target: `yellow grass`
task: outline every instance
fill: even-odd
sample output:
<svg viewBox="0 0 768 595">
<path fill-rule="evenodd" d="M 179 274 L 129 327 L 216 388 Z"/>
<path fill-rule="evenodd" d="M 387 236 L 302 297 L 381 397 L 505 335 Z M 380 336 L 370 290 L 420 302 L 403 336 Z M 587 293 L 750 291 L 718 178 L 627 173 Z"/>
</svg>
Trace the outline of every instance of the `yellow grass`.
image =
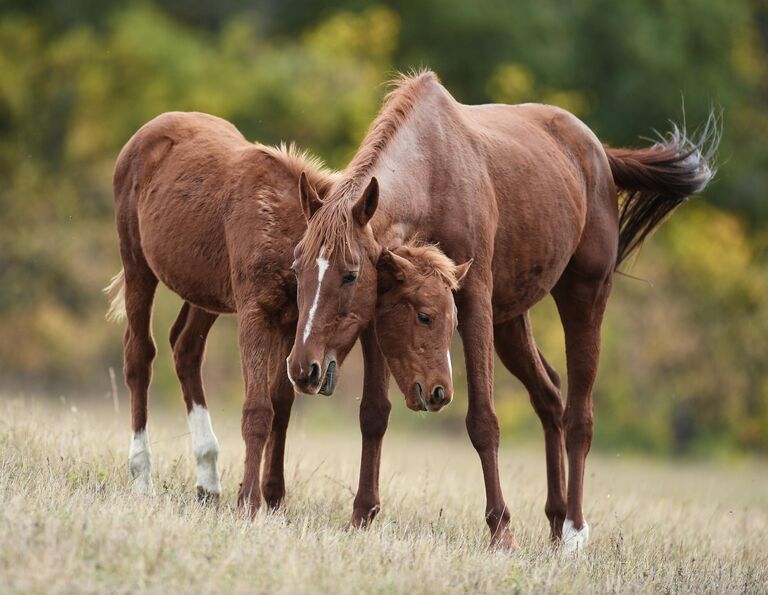
<svg viewBox="0 0 768 595">
<path fill-rule="evenodd" d="M 586 513 L 594 534 L 588 550 L 580 559 L 564 557 L 550 547 L 543 510 L 545 490 L 543 454 L 536 449 L 505 448 L 500 455 L 503 485 L 522 550 L 516 553 L 486 552 L 487 531 L 482 518 L 484 501 L 479 464 L 467 438 L 441 439 L 393 434 L 387 438 L 382 470 L 383 511 L 369 532 L 345 532 L 358 466 L 358 439 L 354 427 L 342 435 L 307 431 L 299 414 L 293 423 L 287 454 L 288 501 L 284 510 L 275 514 L 260 513 L 252 523 L 239 517 L 233 507 L 244 456 L 236 416 L 213 413 L 214 426 L 221 440 L 224 494 L 219 507 L 199 505 L 193 496 L 193 469 L 184 418 L 180 415 L 150 421 L 156 496 L 138 499 L 131 492 L 127 469 L 128 427 L 124 419 L 72 410 L 68 404 L 45 408 L 29 400 L 1 399 L 0 414 L 0 592 L 159 592 L 381 593 L 490 592 L 765 592 L 768 588 L 768 471 L 764 463 L 672 465 L 593 454 L 588 465 Z M 440 421 L 425 415 L 424 426 Z"/>
</svg>

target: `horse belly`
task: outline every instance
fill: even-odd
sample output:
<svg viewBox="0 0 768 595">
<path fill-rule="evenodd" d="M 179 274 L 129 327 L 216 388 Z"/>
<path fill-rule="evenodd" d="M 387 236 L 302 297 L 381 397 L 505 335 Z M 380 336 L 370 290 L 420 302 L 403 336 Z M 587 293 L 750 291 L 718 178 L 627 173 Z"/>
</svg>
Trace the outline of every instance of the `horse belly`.
<svg viewBox="0 0 768 595">
<path fill-rule="evenodd" d="M 156 192 L 140 203 L 139 216 L 142 250 L 155 275 L 169 288 L 185 300 L 201 308 L 218 313 L 229 313 L 235 310 L 230 277 L 230 269 L 222 221 L 216 212 L 202 203 L 192 204 L 177 196 L 159 200 Z"/>
<path fill-rule="evenodd" d="M 494 285 L 493 300 L 495 321 L 500 322 L 519 316 L 545 297 L 557 283 L 568 264 L 579 242 L 584 223 L 583 213 L 578 209 L 571 209 L 561 203 L 556 209 L 541 211 L 534 217 L 527 217 L 518 211 L 510 218 L 512 225 L 501 225 L 496 239 L 493 266 Z"/>
</svg>

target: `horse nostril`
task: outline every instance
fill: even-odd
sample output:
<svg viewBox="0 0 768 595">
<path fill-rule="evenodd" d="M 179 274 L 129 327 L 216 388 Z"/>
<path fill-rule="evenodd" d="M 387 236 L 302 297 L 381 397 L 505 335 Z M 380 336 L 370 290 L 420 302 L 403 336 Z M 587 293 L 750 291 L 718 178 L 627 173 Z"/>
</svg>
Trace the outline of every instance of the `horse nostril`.
<svg viewBox="0 0 768 595">
<path fill-rule="evenodd" d="M 432 397 L 431 401 L 434 406 L 442 402 L 444 397 L 444 390 L 442 386 L 437 386 L 433 391 Z"/>
<path fill-rule="evenodd" d="M 320 365 L 317 363 L 312 363 L 311 365 L 309 379 L 310 384 L 314 385 L 318 383 L 320 379 Z"/>
</svg>

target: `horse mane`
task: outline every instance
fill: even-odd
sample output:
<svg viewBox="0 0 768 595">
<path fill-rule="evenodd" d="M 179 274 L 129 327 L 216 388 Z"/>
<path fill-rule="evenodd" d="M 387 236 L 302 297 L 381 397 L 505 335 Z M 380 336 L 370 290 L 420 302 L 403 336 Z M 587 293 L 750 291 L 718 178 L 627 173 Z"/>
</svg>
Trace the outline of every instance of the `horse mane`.
<svg viewBox="0 0 768 595">
<path fill-rule="evenodd" d="M 394 250 L 394 253 L 406 259 L 413 264 L 419 273 L 424 277 L 435 276 L 444 282 L 450 289 L 456 291 L 459 287 L 457 276 L 457 265 L 435 244 L 422 243 L 417 240 L 401 246 Z"/>
<path fill-rule="evenodd" d="M 299 149 L 294 142 L 288 143 L 282 142 L 276 146 L 259 145 L 259 149 L 264 153 L 283 164 L 292 176 L 298 180 L 302 172 L 306 174 L 309 181 L 317 190 L 321 197 L 325 196 L 339 176 L 339 172 L 332 170 L 326 166 L 320 158 L 311 154 L 306 150 Z"/>
<path fill-rule="evenodd" d="M 437 75 L 427 69 L 408 73 L 397 73 L 387 84 L 391 89 L 384 98 L 382 107 L 371 125 L 355 155 L 336 181 L 326 202 L 314 215 L 310 221 L 307 231 L 299 244 L 302 256 L 308 263 L 325 246 L 327 258 L 336 253 L 336 248 L 340 246 L 349 253 L 351 238 L 350 202 L 360 193 L 383 152 L 413 111 L 422 92 L 429 84 L 440 83 Z"/>
</svg>

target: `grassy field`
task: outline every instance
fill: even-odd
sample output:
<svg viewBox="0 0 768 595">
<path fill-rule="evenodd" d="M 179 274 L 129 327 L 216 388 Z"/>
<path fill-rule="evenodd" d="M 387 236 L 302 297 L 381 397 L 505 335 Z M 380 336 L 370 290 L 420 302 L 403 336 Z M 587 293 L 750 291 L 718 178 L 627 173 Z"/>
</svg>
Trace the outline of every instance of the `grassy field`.
<svg viewBox="0 0 768 595">
<path fill-rule="evenodd" d="M 768 588 L 768 466 L 757 462 L 694 464 L 658 463 L 597 454 L 590 457 L 585 510 L 594 535 L 587 552 L 578 559 L 565 557 L 550 547 L 543 510 L 545 490 L 543 448 L 505 448 L 501 454 L 503 484 L 521 550 L 514 553 L 486 551 L 488 536 L 482 517 L 484 499 L 479 464 L 468 440 L 392 434 L 386 441 L 382 472 L 383 512 L 368 532 L 345 532 L 358 466 L 358 437 L 354 427 L 343 435 L 308 430 L 300 415 L 294 421 L 287 452 L 288 499 L 284 510 L 274 514 L 260 513 L 252 523 L 239 517 L 233 506 L 244 454 L 236 416 L 213 412 L 213 423 L 222 444 L 223 498 L 218 507 L 199 505 L 193 496 L 193 466 L 185 421 L 180 414 L 150 421 L 156 496 L 142 499 L 131 494 L 126 463 L 129 438 L 126 417 L 73 409 L 69 403 L 44 407 L 31 400 L 1 398 L 0 407 L 0 591 L 16 593 L 231 592 L 431 593 L 442 592 L 766 592 Z M 438 421 L 425 415 L 424 425 Z"/>
</svg>

